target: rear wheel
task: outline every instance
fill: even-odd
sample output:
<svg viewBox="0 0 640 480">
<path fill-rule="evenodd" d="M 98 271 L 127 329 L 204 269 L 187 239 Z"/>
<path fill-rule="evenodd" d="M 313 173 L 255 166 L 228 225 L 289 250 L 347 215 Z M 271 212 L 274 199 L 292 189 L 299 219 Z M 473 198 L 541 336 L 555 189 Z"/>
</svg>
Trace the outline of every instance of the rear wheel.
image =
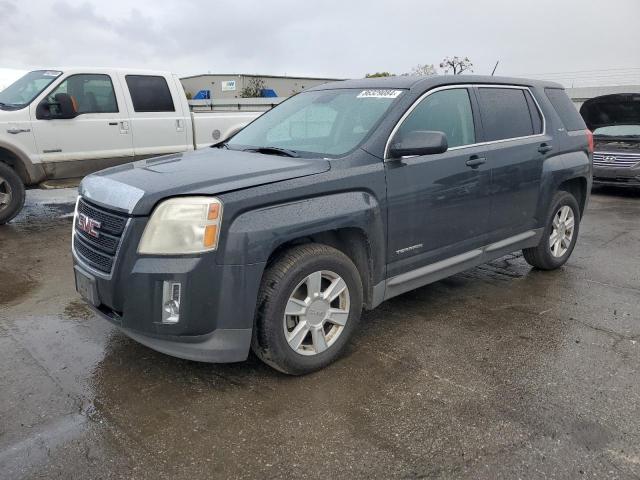
<svg viewBox="0 0 640 480">
<path fill-rule="evenodd" d="M 0 162 L 0 225 L 8 222 L 18 214 L 24 205 L 25 197 L 25 188 L 22 180 L 12 168 L 5 164 Z"/>
<path fill-rule="evenodd" d="M 317 244 L 309 244 L 291 248 L 280 256 L 265 272 L 259 294 L 252 346 L 254 353 L 266 363 L 282 372 L 297 375 L 308 373 L 324 367 L 339 358 L 357 326 L 362 311 L 362 285 L 358 270 L 348 257 L 334 248 Z"/>
<path fill-rule="evenodd" d="M 580 211 L 575 197 L 566 191 L 561 191 L 556 193 L 552 202 L 550 212 L 542 238 L 538 246 L 523 250 L 523 256 L 529 264 L 539 269 L 548 270 L 559 268 L 568 260 L 575 246 L 578 235 L 580 219 Z"/>
</svg>

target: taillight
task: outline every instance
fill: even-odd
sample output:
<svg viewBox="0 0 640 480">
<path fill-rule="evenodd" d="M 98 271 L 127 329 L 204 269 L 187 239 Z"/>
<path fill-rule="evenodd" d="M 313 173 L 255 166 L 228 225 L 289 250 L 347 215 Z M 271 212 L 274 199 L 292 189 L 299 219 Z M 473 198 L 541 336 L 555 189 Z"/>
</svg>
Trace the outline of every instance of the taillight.
<svg viewBox="0 0 640 480">
<path fill-rule="evenodd" d="M 589 130 L 587 128 L 586 132 L 588 144 L 588 149 L 589 153 L 593 153 L 594 151 L 594 142 L 593 133 Z"/>
</svg>

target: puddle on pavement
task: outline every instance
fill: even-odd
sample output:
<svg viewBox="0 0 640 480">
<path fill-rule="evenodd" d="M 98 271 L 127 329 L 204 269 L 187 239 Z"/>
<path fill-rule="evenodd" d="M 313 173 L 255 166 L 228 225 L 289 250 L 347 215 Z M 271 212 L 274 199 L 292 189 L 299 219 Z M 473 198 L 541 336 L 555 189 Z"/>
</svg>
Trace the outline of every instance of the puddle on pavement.
<svg viewBox="0 0 640 480">
<path fill-rule="evenodd" d="M 63 314 L 65 318 L 80 320 L 88 320 L 94 314 L 85 302 L 80 300 L 72 300 L 65 308 Z"/>
<path fill-rule="evenodd" d="M 0 270 L 0 292 L 0 305 L 9 305 L 18 303 L 18 301 L 32 291 L 37 286 L 37 282 L 26 275 Z"/>
</svg>

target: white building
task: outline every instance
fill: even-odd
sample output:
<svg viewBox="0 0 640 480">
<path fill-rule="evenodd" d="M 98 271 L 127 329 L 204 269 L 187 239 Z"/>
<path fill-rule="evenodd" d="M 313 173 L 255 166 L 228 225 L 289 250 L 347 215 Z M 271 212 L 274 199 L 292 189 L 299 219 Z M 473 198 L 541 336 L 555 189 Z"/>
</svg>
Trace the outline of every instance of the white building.
<svg viewBox="0 0 640 480">
<path fill-rule="evenodd" d="M 585 87 L 565 88 L 568 94 L 578 109 L 579 109 L 584 102 L 588 99 L 605 95 L 620 93 L 640 93 L 640 85 L 619 85 L 617 86 L 605 86 Z"/>
</svg>

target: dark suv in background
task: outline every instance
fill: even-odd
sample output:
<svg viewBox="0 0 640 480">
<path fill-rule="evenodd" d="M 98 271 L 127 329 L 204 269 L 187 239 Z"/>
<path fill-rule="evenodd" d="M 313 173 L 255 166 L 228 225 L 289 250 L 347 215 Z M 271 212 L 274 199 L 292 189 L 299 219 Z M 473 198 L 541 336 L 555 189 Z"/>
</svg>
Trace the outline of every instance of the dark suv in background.
<svg viewBox="0 0 640 480">
<path fill-rule="evenodd" d="M 331 83 L 307 90 L 264 114 L 230 139 L 205 150 L 137 162 L 90 175 L 82 181 L 74 222 L 73 251 L 77 289 L 97 312 L 135 340 L 170 355 L 207 362 L 242 361 L 252 349 L 266 363 L 285 373 L 303 374 L 325 366 L 340 356 L 357 327 L 363 308 L 371 309 L 392 297 L 522 248 L 526 261 L 540 269 L 555 269 L 564 264 L 572 253 L 591 187 L 591 134 L 559 84 L 511 78 L 469 76 L 379 78 Z"/>
<path fill-rule="evenodd" d="M 593 132 L 595 145 L 593 157 L 594 171 L 594 184 L 603 185 L 640 187 L 640 93 L 624 93 L 601 96 L 586 101 L 581 107 L 580 112 L 588 127 Z"/>
</svg>

